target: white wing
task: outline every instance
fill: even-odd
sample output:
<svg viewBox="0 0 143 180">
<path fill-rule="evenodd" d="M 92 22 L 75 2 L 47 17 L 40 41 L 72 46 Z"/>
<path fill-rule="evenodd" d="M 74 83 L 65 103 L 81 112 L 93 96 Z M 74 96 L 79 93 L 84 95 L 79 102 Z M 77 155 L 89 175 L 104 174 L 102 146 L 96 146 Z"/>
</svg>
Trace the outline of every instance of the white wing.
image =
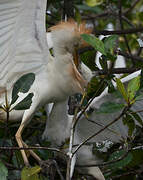
<svg viewBox="0 0 143 180">
<path fill-rule="evenodd" d="M 0 0 L 0 87 L 11 86 L 16 79 L 20 76 L 25 73 L 31 72 L 38 73 L 42 70 L 47 63 L 48 55 L 48 48 L 46 40 L 45 17 L 46 4 L 46 0 Z"/>
</svg>

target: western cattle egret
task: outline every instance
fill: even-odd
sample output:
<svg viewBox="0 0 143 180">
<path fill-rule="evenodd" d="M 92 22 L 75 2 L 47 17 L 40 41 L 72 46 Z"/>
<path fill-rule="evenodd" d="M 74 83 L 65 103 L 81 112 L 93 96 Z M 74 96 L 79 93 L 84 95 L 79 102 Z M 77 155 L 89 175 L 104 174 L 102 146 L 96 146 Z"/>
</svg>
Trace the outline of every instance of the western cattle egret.
<svg viewBox="0 0 143 180">
<path fill-rule="evenodd" d="M 21 124 L 16 134 L 16 139 L 18 143 L 19 147 L 28 147 L 23 141 L 21 137 L 23 131 L 26 125 L 28 124 L 37 108 L 42 105 L 52 102 L 57 102 L 65 100 L 68 96 L 78 92 L 83 92 L 86 82 L 77 69 L 78 63 L 76 50 L 86 44 L 81 39 L 80 34 L 85 33 L 90 33 L 90 30 L 85 27 L 85 23 L 79 26 L 73 21 L 60 23 L 50 29 L 52 33 L 54 48 L 54 57 L 51 56 L 49 52 L 46 40 L 45 20 L 46 0 L 0 0 L 0 42 L 1 46 L 0 51 L 0 85 L 1 91 L 4 87 L 7 91 L 8 98 L 10 98 L 12 88 L 15 81 L 21 76 L 26 73 L 32 72 L 36 74 L 35 80 L 28 93 L 32 92 L 34 94 L 31 107 L 27 110 L 23 111 L 14 111 L 10 112 L 10 120 L 15 120 L 22 119 Z M 29 165 L 29 163 L 24 150 L 21 150 L 25 165 Z M 31 149 L 30 152 L 36 159 L 40 161 L 40 159 Z M 4 92 L 1 92 L 0 102 L 4 102 Z M 2 119 L 6 118 L 5 111 L 0 113 Z"/>
</svg>

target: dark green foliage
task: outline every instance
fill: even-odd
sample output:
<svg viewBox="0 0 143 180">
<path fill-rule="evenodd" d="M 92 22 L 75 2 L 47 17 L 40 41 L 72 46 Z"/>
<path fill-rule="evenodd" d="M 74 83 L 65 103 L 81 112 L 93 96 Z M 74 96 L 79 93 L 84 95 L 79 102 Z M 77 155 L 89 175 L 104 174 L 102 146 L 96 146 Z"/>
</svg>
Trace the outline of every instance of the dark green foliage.
<svg viewBox="0 0 143 180">
<path fill-rule="evenodd" d="M 33 93 L 29 93 L 26 97 L 13 108 L 15 110 L 25 110 L 30 108 L 32 102 L 32 98 L 34 94 Z"/>
<path fill-rule="evenodd" d="M 18 94 L 19 92 L 24 93 L 28 92 L 35 79 L 35 77 L 34 73 L 31 73 L 23 75 L 20 79 L 18 79 L 14 85 L 12 93 L 12 99 L 11 104 L 14 104 L 18 98 L 19 97 Z"/>
<path fill-rule="evenodd" d="M 100 38 L 94 37 L 96 36 L 86 34 L 82 34 L 81 36 L 83 39 L 84 40 L 89 44 L 95 48 L 95 50 L 100 52 L 104 55 L 106 55 L 105 47 L 103 42 L 100 40 L 98 39 Z"/>
</svg>

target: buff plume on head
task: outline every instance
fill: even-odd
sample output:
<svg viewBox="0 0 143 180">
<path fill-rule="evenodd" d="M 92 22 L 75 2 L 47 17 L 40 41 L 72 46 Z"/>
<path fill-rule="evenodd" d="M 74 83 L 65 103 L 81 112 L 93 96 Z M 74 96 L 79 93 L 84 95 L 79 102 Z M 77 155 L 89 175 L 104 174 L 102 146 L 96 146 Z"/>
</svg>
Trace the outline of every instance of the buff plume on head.
<svg viewBox="0 0 143 180">
<path fill-rule="evenodd" d="M 82 22 L 80 25 L 72 19 L 69 20 L 65 22 L 61 22 L 56 25 L 49 28 L 49 31 L 51 31 L 54 52 L 55 60 L 66 62 L 67 60 L 67 63 L 71 62 L 71 64 L 69 70 L 70 75 L 73 79 L 74 83 L 77 82 L 77 89 L 80 89 L 80 91 L 82 94 L 85 86 L 86 88 L 87 83 L 82 76 L 78 70 L 78 67 L 79 63 L 77 51 L 78 49 L 89 45 L 81 38 L 81 34 L 89 33 L 88 34 L 92 32 L 92 30 L 91 28 L 87 28 L 85 22 Z M 71 59 L 73 59 L 70 61 L 69 62 L 70 58 L 67 58 L 67 54 L 71 55 Z"/>
<path fill-rule="evenodd" d="M 81 34 L 90 34 L 92 31 L 92 29 L 86 27 L 86 23 L 84 22 L 83 21 L 80 25 L 72 19 L 67 20 L 69 21 L 63 22 L 63 21 L 54 26 L 50 28 L 49 27 L 49 31 L 51 31 L 53 35 L 53 40 L 55 43 L 55 45 L 60 42 L 61 43 L 62 41 L 62 47 L 64 43 L 66 47 L 69 43 L 72 48 L 72 45 L 80 48 L 84 47 L 88 45 L 83 39 L 82 41 Z"/>
</svg>

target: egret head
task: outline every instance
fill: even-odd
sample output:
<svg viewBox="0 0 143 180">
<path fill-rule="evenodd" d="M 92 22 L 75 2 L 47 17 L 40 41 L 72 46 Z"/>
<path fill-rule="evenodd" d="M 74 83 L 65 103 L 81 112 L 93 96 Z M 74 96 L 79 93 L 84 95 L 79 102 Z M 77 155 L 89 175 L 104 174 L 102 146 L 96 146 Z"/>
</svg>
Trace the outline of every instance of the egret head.
<svg viewBox="0 0 143 180">
<path fill-rule="evenodd" d="M 92 30 L 91 28 L 87 28 L 85 23 L 84 22 L 79 25 L 74 20 L 70 20 L 66 22 L 61 22 L 58 24 L 50 28 L 51 34 L 52 32 L 52 37 L 54 45 L 55 50 L 58 50 L 58 53 L 62 53 L 63 54 L 68 52 L 69 53 L 73 55 L 74 59 L 78 58 L 77 57 L 77 50 L 80 48 L 87 46 L 87 43 L 81 38 L 81 34 L 88 34 L 92 32 Z M 75 65 L 77 63 L 76 61 Z"/>
<path fill-rule="evenodd" d="M 78 49 L 89 45 L 82 39 L 81 34 L 87 34 L 91 33 L 92 30 L 88 28 L 87 28 L 85 23 L 81 23 L 79 26 L 74 20 L 70 20 L 66 22 L 61 22 L 58 24 L 54 26 L 49 29 L 51 32 L 53 44 L 54 53 L 55 59 L 59 60 L 58 61 L 62 60 L 62 62 L 65 62 L 70 64 L 68 71 L 70 76 L 73 80 L 74 87 L 76 87 L 74 92 L 83 92 L 87 84 L 87 82 L 82 75 L 80 65 L 79 67 Z M 71 80 L 70 83 L 71 85 Z M 80 72 L 79 70 L 80 68 Z"/>
</svg>

